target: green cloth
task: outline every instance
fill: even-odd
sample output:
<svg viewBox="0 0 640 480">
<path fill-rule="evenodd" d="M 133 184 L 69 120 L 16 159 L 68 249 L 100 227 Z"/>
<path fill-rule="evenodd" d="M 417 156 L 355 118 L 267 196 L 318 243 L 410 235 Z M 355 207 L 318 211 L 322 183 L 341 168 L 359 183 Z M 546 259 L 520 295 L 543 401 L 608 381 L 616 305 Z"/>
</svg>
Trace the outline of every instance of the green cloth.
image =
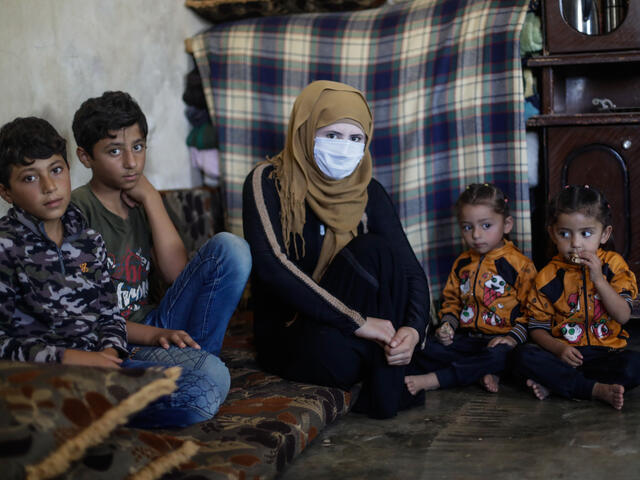
<svg viewBox="0 0 640 480">
<path fill-rule="evenodd" d="M 149 278 L 152 264 L 151 257 L 152 242 L 151 231 L 144 209 L 140 206 L 129 210 L 129 217 L 125 220 L 105 208 L 98 198 L 94 195 L 88 184 L 75 189 L 72 193 L 72 202 L 82 211 L 90 226 L 101 234 L 107 247 L 108 256 L 107 265 L 116 289 L 119 307 L 122 315 L 126 320 L 142 323 L 147 314 L 156 306 L 150 303 L 149 294 Z"/>
<path fill-rule="evenodd" d="M 187 146 L 194 147 L 200 150 L 213 149 L 218 147 L 218 138 L 216 130 L 211 123 L 207 123 L 194 128 L 189 134 L 187 138 Z"/>
<path fill-rule="evenodd" d="M 520 37 L 520 51 L 522 56 L 542 51 L 542 45 L 543 41 L 542 36 L 542 30 L 540 17 L 535 12 L 527 12 Z"/>
</svg>

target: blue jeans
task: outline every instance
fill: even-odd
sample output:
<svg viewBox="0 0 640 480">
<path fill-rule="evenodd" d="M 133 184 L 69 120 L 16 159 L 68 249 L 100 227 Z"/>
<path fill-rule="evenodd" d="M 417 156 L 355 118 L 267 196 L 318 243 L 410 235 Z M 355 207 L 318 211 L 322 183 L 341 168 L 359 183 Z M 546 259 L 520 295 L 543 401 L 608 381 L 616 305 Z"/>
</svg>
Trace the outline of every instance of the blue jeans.
<svg viewBox="0 0 640 480">
<path fill-rule="evenodd" d="M 236 307 L 245 287 L 251 268 L 251 257 L 248 245 L 243 239 L 227 232 L 220 232 L 200 248 L 165 294 L 158 307 L 147 315 L 144 322 L 149 325 L 168 329 L 185 330 L 206 351 L 219 355 L 229 320 Z"/>
<path fill-rule="evenodd" d="M 206 351 L 189 348 L 181 348 L 173 346 L 166 350 L 161 347 L 141 346 L 131 346 L 131 358 L 122 361 L 122 368 L 145 368 L 153 366 L 182 366 L 182 373 L 177 382 L 177 388 L 173 393 L 160 397 L 130 419 L 128 425 L 137 428 L 158 428 L 183 427 L 209 419 L 213 417 L 226 397 L 230 387 L 230 377 L 228 369 L 220 359 Z"/>
</svg>

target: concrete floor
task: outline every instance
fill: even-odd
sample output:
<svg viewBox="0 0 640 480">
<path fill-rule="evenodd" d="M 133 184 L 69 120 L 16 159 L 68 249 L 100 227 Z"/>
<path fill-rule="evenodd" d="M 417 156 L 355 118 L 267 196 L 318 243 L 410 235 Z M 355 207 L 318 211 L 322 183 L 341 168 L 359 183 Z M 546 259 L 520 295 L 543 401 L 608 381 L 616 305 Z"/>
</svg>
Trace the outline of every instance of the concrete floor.
<svg viewBox="0 0 640 480">
<path fill-rule="evenodd" d="M 402 412 L 394 419 L 382 421 L 351 413 L 325 429 L 278 479 L 283 480 L 322 480 L 338 478 L 359 480 L 396 479 L 493 479 L 565 479 L 600 480 L 609 477 L 617 479 L 640 479 L 640 387 L 625 394 L 625 402 L 622 412 L 598 401 L 572 401 L 552 396 L 541 402 L 527 390 L 508 383 L 502 386 L 498 394 L 488 394 L 478 386 L 428 392 L 425 406 Z M 640 343 L 640 328 L 633 328 L 634 350 Z"/>
</svg>

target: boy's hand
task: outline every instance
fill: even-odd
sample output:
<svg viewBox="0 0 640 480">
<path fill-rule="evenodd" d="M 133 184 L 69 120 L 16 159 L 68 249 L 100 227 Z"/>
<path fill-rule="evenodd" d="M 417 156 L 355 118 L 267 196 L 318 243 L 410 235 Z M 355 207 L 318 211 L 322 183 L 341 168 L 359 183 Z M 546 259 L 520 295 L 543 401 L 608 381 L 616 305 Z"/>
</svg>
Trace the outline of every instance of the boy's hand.
<svg viewBox="0 0 640 480">
<path fill-rule="evenodd" d="M 167 349 L 173 344 L 181 348 L 190 347 L 197 349 L 201 348 L 199 344 L 186 332 L 182 330 L 176 330 L 168 329 L 146 325 L 135 322 L 127 321 L 126 325 L 129 342 L 142 345 L 159 345 Z"/>
<path fill-rule="evenodd" d="M 490 340 L 487 345 L 487 348 L 492 348 L 500 344 L 505 344 L 511 347 L 512 348 L 516 346 L 517 345 L 517 341 L 513 338 L 507 335 L 503 336 L 496 337 Z"/>
<path fill-rule="evenodd" d="M 141 174 L 133 187 L 128 190 L 121 191 L 120 196 L 123 202 L 131 208 L 137 205 L 141 205 L 146 214 L 151 232 L 153 247 L 151 252 L 153 265 L 157 268 L 162 278 L 168 283 L 173 283 L 184 269 L 188 261 L 187 251 L 182 240 L 166 210 L 160 193 L 148 180 L 144 174 Z"/>
<path fill-rule="evenodd" d="M 390 343 L 396 333 L 395 329 L 390 321 L 374 317 L 367 317 L 364 325 L 359 328 L 354 332 L 356 336 L 386 345 Z"/>
<path fill-rule="evenodd" d="M 565 345 L 560 352 L 558 356 L 565 363 L 575 368 L 583 364 L 583 357 L 578 349 L 569 345 Z"/>
<path fill-rule="evenodd" d="M 144 205 L 149 196 L 155 194 L 159 194 L 153 185 L 148 180 L 144 174 L 142 174 L 133 188 L 121 191 L 121 199 L 131 208 L 132 208 L 140 204 Z"/>
<path fill-rule="evenodd" d="M 159 345 L 168 350 L 171 344 L 178 346 L 180 348 L 184 348 L 188 346 L 197 349 L 201 348 L 199 344 L 186 332 L 182 330 L 175 330 L 158 328 L 156 333 L 151 339 L 151 345 Z"/>
<path fill-rule="evenodd" d="M 117 351 L 113 348 L 109 347 L 102 350 L 102 353 L 118 358 L 119 356 Z"/>
<path fill-rule="evenodd" d="M 448 322 L 444 322 L 440 327 L 436 329 L 435 334 L 436 340 L 443 345 L 447 346 L 453 343 L 454 334 L 454 330 Z"/>
<path fill-rule="evenodd" d="M 385 345 L 384 348 L 386 358 L 389 365 L 407 365 L 411 360 L 415 347 L 419 340 L 419 335 L 415 328 L 403 326 L 398 329 L 389 344 Z"/>
<path fill-rule="evenodd" d="M 62 364 L 74 365 L 93 366 L 112 368 L 118 368 L 123 361 L 116 354 L 115 356 L 109 351 L 114 349 L 106 349 L 103 351 L 97 352 L 93 352 L 70 349 L 66 349 L 62 358 Z"/>
</svg>

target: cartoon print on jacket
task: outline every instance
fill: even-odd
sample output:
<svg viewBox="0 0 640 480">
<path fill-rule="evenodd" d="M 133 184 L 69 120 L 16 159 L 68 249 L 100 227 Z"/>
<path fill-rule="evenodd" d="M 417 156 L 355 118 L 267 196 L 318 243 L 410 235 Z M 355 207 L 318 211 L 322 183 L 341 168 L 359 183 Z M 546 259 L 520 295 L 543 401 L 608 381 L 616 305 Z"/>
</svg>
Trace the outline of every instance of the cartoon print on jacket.
<svg viewBox="0 0 640 480">
<path fill-rule="evenodd" d="M 580 298 L 578 293 L 571 293 L 567 298 L 567 303 L 570 309 L 570 314 L 574 314 L 576 312 L 580 311 Z"/>
<path fill-rule="evenodd" d="M 532 261 L 520 252 L 512 242 L 505 240 L 504 245 L 481 256 L 472 250 L 464 251 L 455 261 L 442 294 L 442 307 L 439 313 L 441 318 L 448 314 L 452 315 L 458 322 L 456 327 L 491 335 L 509 335 L 522 344 L 527 338 L 526 318 L 522 308 L 536 275 L 536 270 Z"/>
<path fill-rule="evenodd" d="M 507 282 L 498 274 L 493 274 L 484 284 L 484 294 L 483 301 L 486 306 L 490 306 L 496 299 L 504 295 L 505 291 L 505 286 L 507 286 Z"/>
<path fill-rule="evenodd" d="M 584 332 L 582 326 L 573 322 L 569 322 L 562 325 L 561 330 L 563 337 L 570 343 L 579 343 L 582 337 Z"/>
<path fill-rule="evenodd" d="M 492 311 L 484 311 L 482 315 L 482 319 L 485 324 L 493 326 L 505 326 L 505 321 L 498 315 Z"/>
<path fill-rule="evenodd" d="M 470 284 L 469 273 L 470 272 L 467 271 L 463 272 L 460 279 L 461 281 L 460 285 L 460 289 L 462 296 L 467 295 L 470 291 Z"/>
<path fill-rule="evenodd" d="M 593 320 L 596 321 L 600 319 L 605 312 L 603 305 L 598 294 L 595 294 L 593 298 L 594 298 L 594 307 Z"/>
<path fill-rule="evenodd" d="M 611 332 L 606 323 L 606 319 L 602 319 L 602 321 L 591 325 L 590 327 L 593 334 L 595 336 L 599 339 L 605 338 L 611 334 Z"/>
<path fill-rule="evenodd" d="M 464 307 L 464 308 L 461 312 L 460 317 L 460 321 L 464 324 L 468 324 L 472 322 L 475 316 L 475 312 L 473 306 L 474 305 L 468 305 Z"/>
</svg>

